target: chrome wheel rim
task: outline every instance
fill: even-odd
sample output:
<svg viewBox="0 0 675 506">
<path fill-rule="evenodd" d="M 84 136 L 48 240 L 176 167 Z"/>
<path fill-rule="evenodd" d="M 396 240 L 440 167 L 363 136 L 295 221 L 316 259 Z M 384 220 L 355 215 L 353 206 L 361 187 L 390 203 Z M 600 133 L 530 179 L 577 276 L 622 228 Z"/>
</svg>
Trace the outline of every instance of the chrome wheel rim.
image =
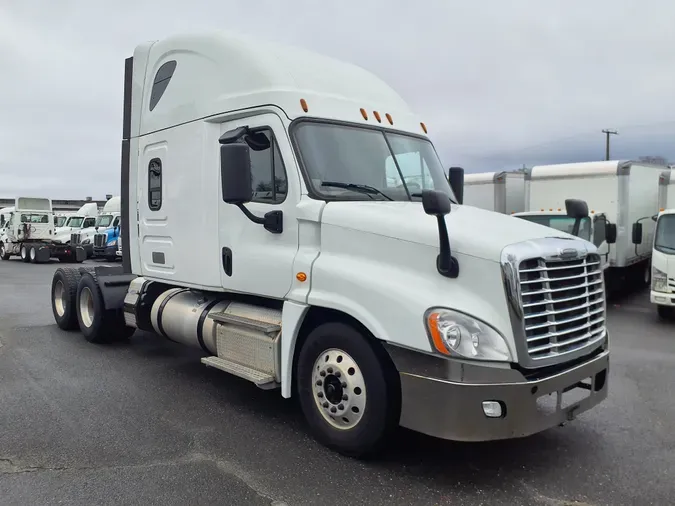
<svg viewBox="0 0 675 506">
<path fill-rule="evenodd" d="M 54 294 L 53 296 L 55 309 L 59 317 L 63 317 L 65 313 L 66 303 L 65 296 L 66 290 L 61 280 L 56 282 L 54 289 Z"/>
<path fill-rule="evenodd" d="M 30 258 L 31 260 L 35 260 L 36 254 L 36 252 L 34 248 L 31 248 L 30 253 Z"/>
<path fill-rule="evenodd" d="M 80 297 L 79 309 L 82 322 L 87 328 L 91 327 L 93 323 L 94 315 L 94 300 L 93 295 L 91 291 L 88 287 L 84 287 L 81 292 Z"/>
<path fill-rule="evenodd" d="M 329 424 L 338 429 L 347 430 L 354 428 L 361 420 L 366 408 L 366 387 L 363 375 L 356 361 L 347 353 L 340 349 L 332 348 L 321 353 L 314 364 L 312 376 L 312 391 L 317 408 L 323 417 Z"/>
</svg>

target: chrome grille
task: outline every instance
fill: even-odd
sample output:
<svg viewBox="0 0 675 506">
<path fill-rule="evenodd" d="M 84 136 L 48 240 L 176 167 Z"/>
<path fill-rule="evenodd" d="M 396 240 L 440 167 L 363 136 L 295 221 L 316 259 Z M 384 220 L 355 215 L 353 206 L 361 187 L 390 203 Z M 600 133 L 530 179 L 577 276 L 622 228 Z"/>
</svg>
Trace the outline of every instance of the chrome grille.
<svg viewBox="0 0 675 506">
<path fill-rule="evenodd" d="M 106 245 L 106 241 L 107 235 L 108 234 L 98 233 L 94 235 L 94 246 L 97 247 L 102 247 Z"/>
<path fill-rule="evenodd" d="M 523 320 L 527 353 L 533 361 L 556 357 L 581 350 L 597 343 L 605 338 L 605 307 L 604 284 L 600 258 L 597 254 L 591 254 L 583 258 L 571 260 L 546 260 L 539 258 L 524 260 L 519 265 L 520 300 L 523 313 Z"/>
<path fill-rule="evenodd" d="M 70 242 L 72 245 L 76 245 L 80 244 L 81 240 L 81 234 L 79 233 L 72 233 L 71 236 Z"/>
</svg>

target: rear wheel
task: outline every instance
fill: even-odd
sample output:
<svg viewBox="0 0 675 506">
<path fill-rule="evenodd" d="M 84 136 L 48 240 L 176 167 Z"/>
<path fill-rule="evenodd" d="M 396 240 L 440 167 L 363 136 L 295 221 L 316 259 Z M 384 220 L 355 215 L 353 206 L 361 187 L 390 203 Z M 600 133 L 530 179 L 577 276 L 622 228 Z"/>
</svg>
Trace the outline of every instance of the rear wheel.
<svg viewBox="0 0 675 506">
<path fill-rule="evenodd" d="M 78 282 L 80 277 L 79 272 L 73 269 L 66 269 L 60 268 L 55 271 L 52 282 L 51 293 L 51 299 L 53 315 L 58 326 L 64 330 L 76 330 L 78 327 L 78 320 L 75 306 Z"/>
<path fill-rule="evenodd" d="M 28 263 L 30 260 L 27 247 L 25 244 L 22 244 L 20 248 L 20 255 L 21 259 L 24 263 Z"/>
<path fill-rule="evenodd" d="M 94 272 L 84 272 L 81 277 L 78 284 L 76 302 L 76 310 L 79 326 L 86 340 L 93 343 L 107 343 L 119 339 L 129 338 L 135 329 L 130 329 L 125 326 L 122 311 L 113 309 L 105 309 L 103 297 L 99 287 L 97 277 Z"/>
<path fill-rule="evenodd" d="M 28 255 L 29 253 L 29 259 L 30 263 L 37 263 L 37 251 L 36 247 L 30 245 Z"/>
<path fill-rule="evenodd" d="M 325 445 L 347 456 L 363 457 L 378 451 L 397 425 L 400 414 L 400 381 L 395 369 L 382 346 L 346 323 L 331 322 L 320 325 L 309 334 L 300 351 L 297 367 L 297 386 L 300 403 L 304 414 L 316 439 Z"/>
</svg>

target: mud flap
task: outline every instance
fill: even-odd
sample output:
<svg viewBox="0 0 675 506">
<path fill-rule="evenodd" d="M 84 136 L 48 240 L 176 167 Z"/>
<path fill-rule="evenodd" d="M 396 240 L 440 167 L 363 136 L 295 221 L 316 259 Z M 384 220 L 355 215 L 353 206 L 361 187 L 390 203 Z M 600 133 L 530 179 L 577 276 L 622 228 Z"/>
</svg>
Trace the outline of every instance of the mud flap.
<svg viewBox="0 0 675 506">
<path fill-rule="evenodd" d="M 76 262 L 82 262 L 86 260 L 87 256 L 86 252 L 83 247 L 79 246 L 76 246 L 74 250 Z"/>
<path fill-rule="evenodd" d="M 36 259 L 37 263 L 45 263 L 49 261 L 51 256 L 50 248 L 47 246 L 40 246 L 36 251 Z"/>
</svg>

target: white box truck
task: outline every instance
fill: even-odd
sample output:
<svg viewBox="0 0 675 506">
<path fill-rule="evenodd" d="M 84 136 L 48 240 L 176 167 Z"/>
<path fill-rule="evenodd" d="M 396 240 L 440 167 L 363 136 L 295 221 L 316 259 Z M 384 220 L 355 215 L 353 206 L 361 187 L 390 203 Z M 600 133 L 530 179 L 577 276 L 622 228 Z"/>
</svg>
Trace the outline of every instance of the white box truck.
<svg viewBox="0 0 675 506">
<path fill-rule="evenodd" d="M 628 283 L 634 286 L 646 286 L 650 283 L 652 244 L 655 224 L 650 218 L 658 212 L 658 182 L 664 166 L 632 161 L 600 161 L 539 166 L 533 167 L 527 176 L 529 180 L 529 194 L 528 213 L 521 213 L 516 217 L 529 219 L 541 223 L 542 217 L 548 215 L 551 225 L 570 228 L 572 220 L 564 216 L 565 200 L 571 198 L 585 200 L 590 210 L 590 228 L 580 229 L 585 239 L 589 235 L 607 264 L 606 275 L 609 290 Z"/>
<path fill-rule="evenodd" d="M 665 320 L 672 320 L 675 316 L 675 181 L 672 177 L 672 170 L 662 171 L 659 181 L 658 199 L 659 213 L 655 218 L 656 224 L 656 231 L 654 237 L 652 256 L 652 278 L 650 294 L 650 302 L 656 305 L 659 317 Z"/>
<path fill-rule="evenodd" d="M 88 341 L 100 343 L 128 336 L 138 329 L 203 350 L 204 365 L 241 377 L 265 389 L 278 389 L 285 399 L 295 395 L 316 439 L 345 455 L 362 456 L 380 448 L 397 424 L 445 439 L 476 441 L 521 437 L 560 425 L 601 402 L 607 395 L 609 354 L 603 283 L 596 247 L 586 241 L 520 220 L 458 204 L 462 171 L 451 171 L 450 184 L 424 125 L 389 86 L 364 69 L 306 51 L 225 33 L 174 36 L 138 46 L 126 61 L 121 176 L 123 262 L 118 266 L 55 270 L 51 293 L 53 315 L 61 329 L 79 329 Z M 554 410 L 545 413 L 537 407 L 549 394 L 562 396 Z M 569 389 L 587 396 L 566 406 Z"/>
<path fill-rule="evenodd" d="M 464 204 L 504 214 L 512 214 L 525 210 L 525 195 L 524 172 L 503 172 L 472 173 L 464 175 Z"/>
</svg>

